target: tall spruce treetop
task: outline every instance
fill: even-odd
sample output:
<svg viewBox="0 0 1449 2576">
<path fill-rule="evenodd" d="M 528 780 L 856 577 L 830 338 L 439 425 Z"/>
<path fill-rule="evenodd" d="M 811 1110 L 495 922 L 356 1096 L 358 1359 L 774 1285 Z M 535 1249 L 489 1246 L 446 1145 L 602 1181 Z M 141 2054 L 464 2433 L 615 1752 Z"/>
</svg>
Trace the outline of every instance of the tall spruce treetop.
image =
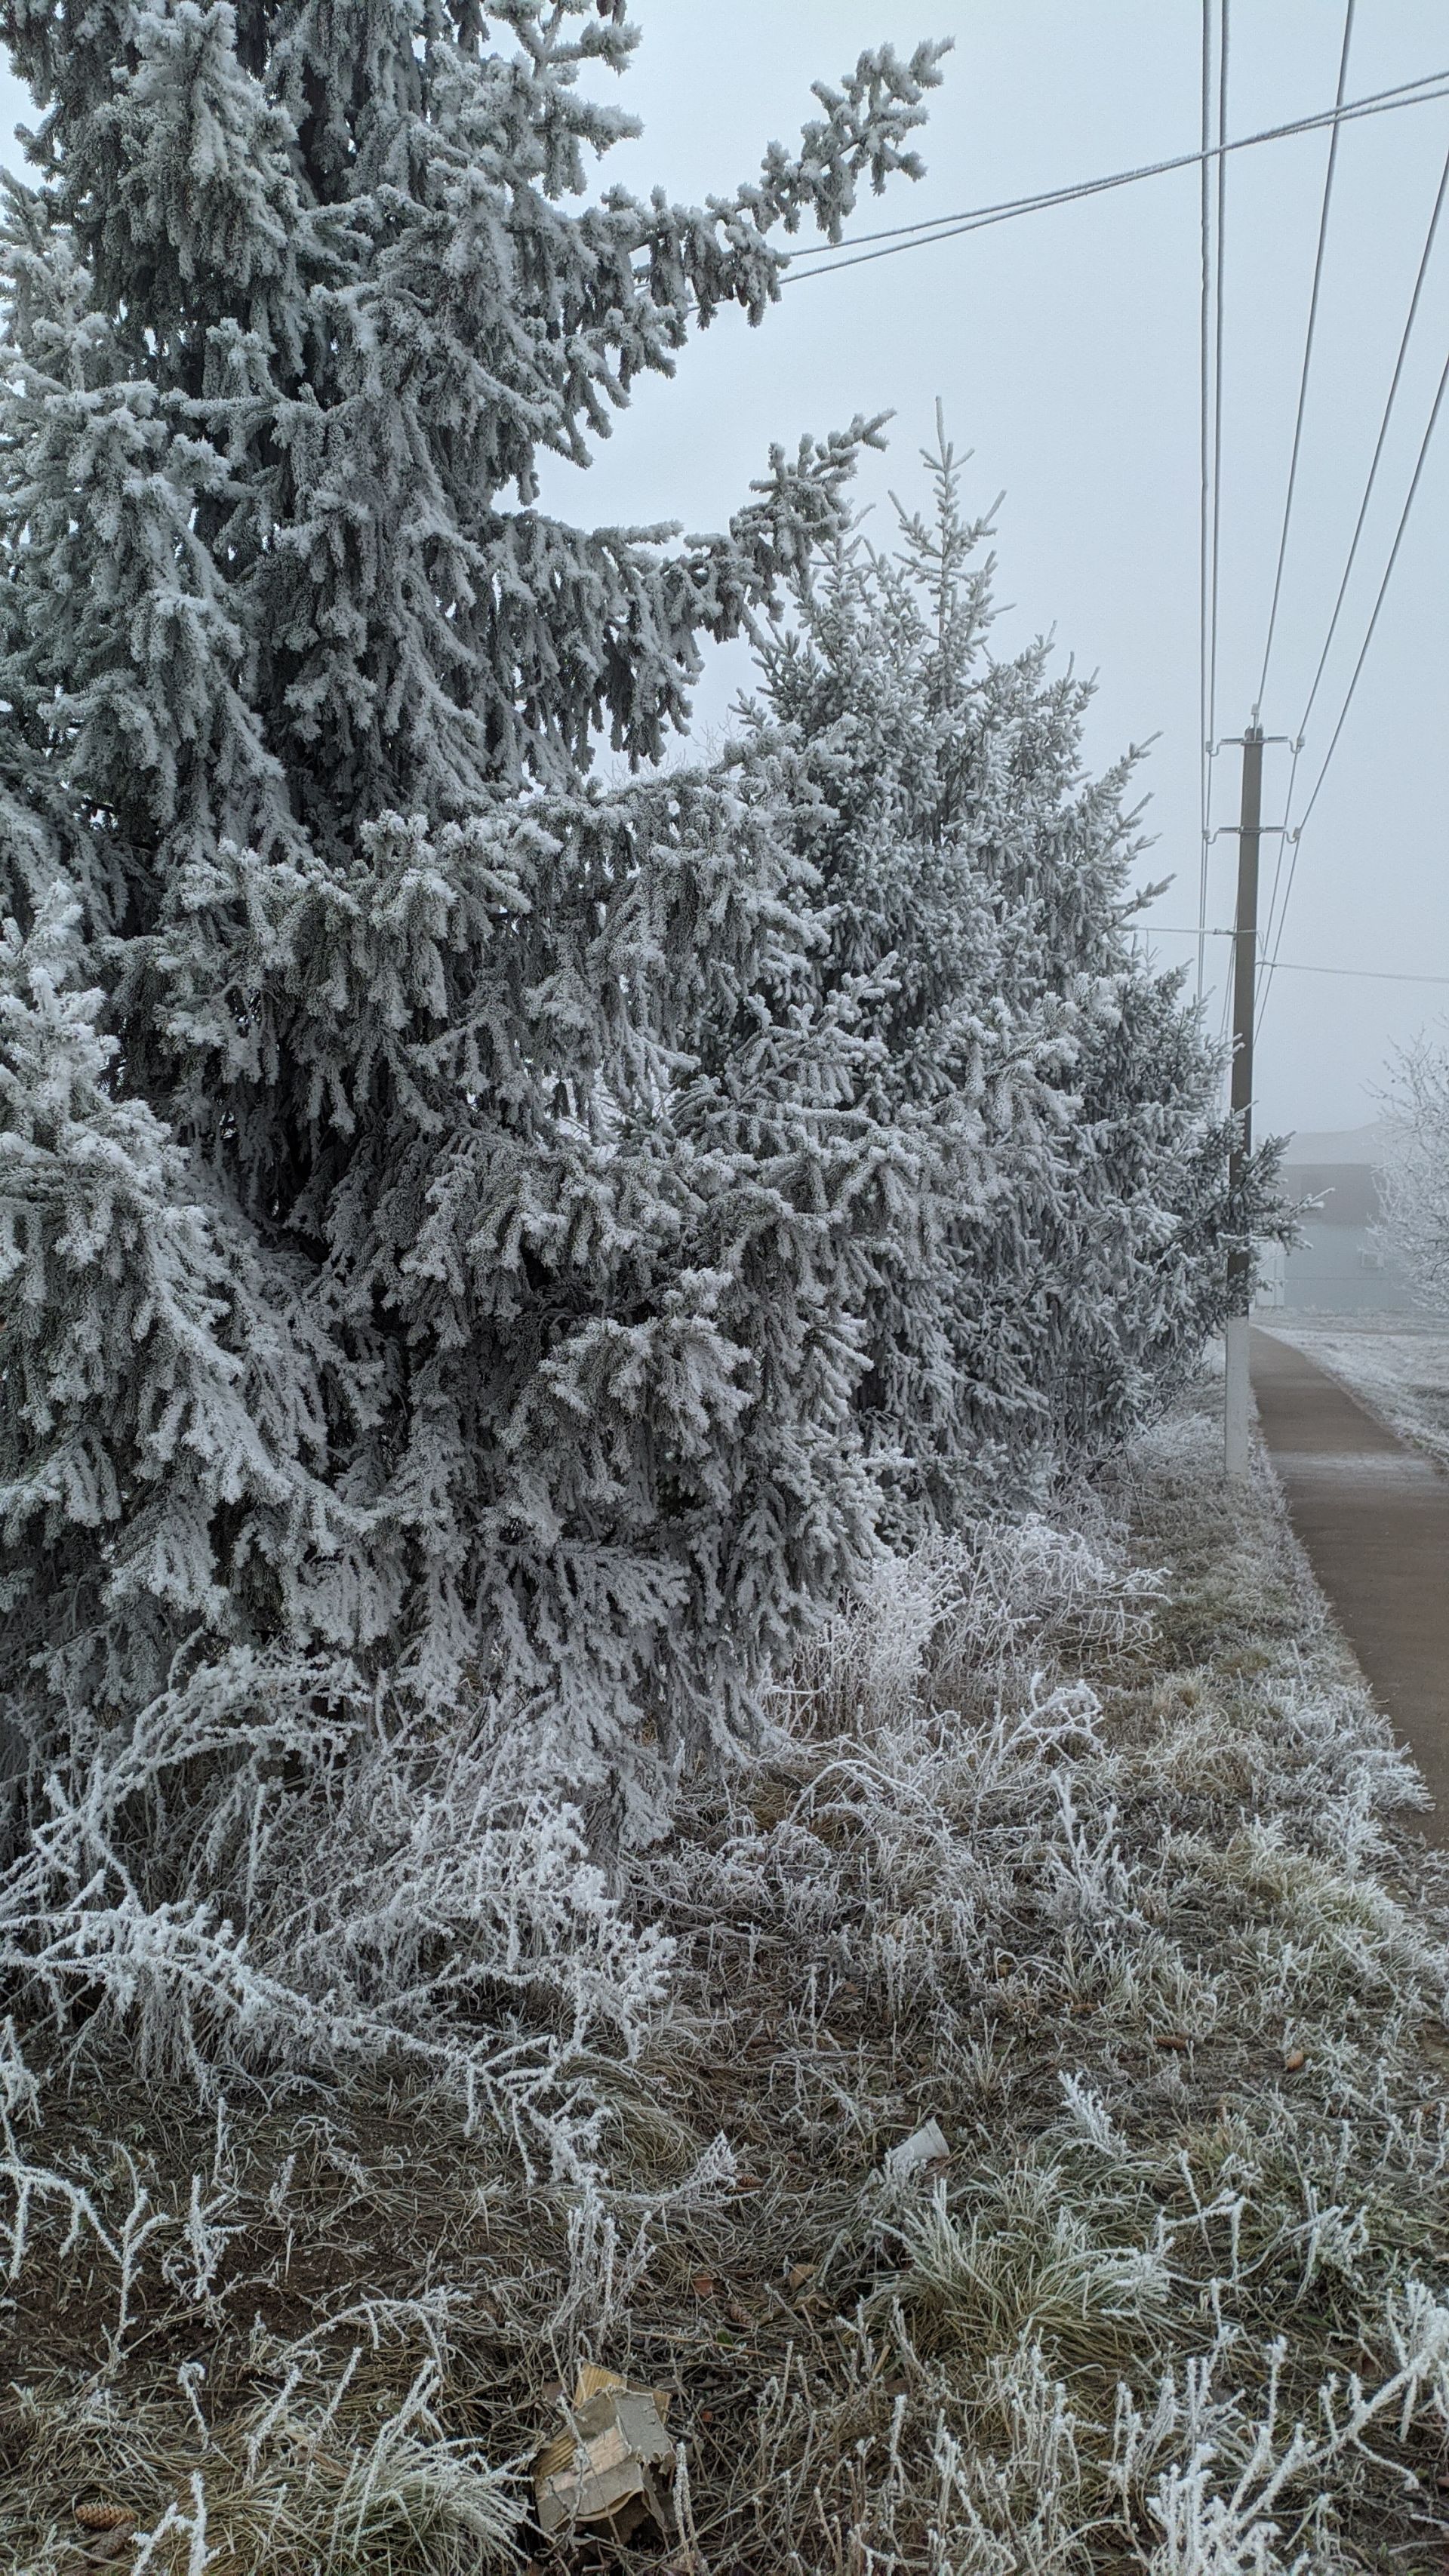
<svg viewBox="0 0 1449 2576">
<path fill-rule="evenodd" d="M 1070 670 L 1053 672 L 1044 642 L 1005 659 L 990 652 L 994 563 L 961 503 L 961 470 L 938 419 L 934 510 L 901 515 L 899 549 L 881 554 L 858 536 L 828 547 L 764 658 L 768 700 L 750 727 L 756 755 L 801 761 L 796 823 L 829 912 L 825 982 L 860 982 L 874 1047 L 859 1094 L 913 1173 L 904 1202 L 887 1191 L 865 1318 L 871 1365 L 856 1406 L 889 1484 L 895 1527 L 910 1530 L 1030 1499 L 1128 1434 L 1222 1322 L 1232 1224 L 1218 1056 L 1175 976 L 1158 974 L 1142 958 L 1130 919 L 1146 898 L 1130 882 L 1144 843 L 1128 796 L 1136 755 L 1093 777 L 1082 761 L 1089 688 Z M 1255 1231 L 1278 1228 L 1271 1147 L 1250 1161 L 1245 1198 Z"/>
<path fill-rule="evenodd" d="M 154 6 L 108 0 L 80 15 L 10 0 L 4 22 L 16 62 L 49 109 L 35 147 L 42 192 L 14 200 L 14 345 L 26 368 L 27 399 L 9 411 L 11 621 L 4 687 L 33 756 L 63 765 L 70 800 L 95 828 L 66 851 L 125 930 L 148 921 L 177 869 L 211 858 L 222 836 L 259 852 L 352 849 L 359 823 L 394 809 L 441 819 L 469 811 L 490 786 L 574 775 L 600 726 L 631 756 L 653 757 L 697 667 L 696 636 L 724 637 L 830 511 L 844 450 L 783 460 L 725 537 L 668 554 L 621 531 L 579 532 L 535 509 L 540 451 L 583 462 L 641 370 L 668 371 L 690 328 L 733 301 L 758 320 L 777 290 L 782 258 L 768 236 L 811 213 L 834 235 L 862 177 L 919 167 L 905 145 L 939 49 L 864 57 L 792 155 L 772 147 L 757 183 L 696 209 L 613 191 L 578 213 L 586 162 L 635 126 L 583 94 L 581 71 L 625 68 L 636 39 L 619 0 L 510 0 L 484 17 L 472 0 Z"/>
<path fill-rule="evenodd" d="M 643 1829 L 672 1763 L 739 1737 L 772 1653 L 870 1545 L 872 1490 L 852 1425 L 860 1298 L 850 1207 L 891 1149 L 856 1101 L 853 995 L 818 993 L 809 876 L 776 823 L 771 781 L 675 779 L 602 794 L 582 777 L 595 735 L 647 763 L 684 707 L 702 636 L 726 637 L 839 523 L 853 437 L 781 454 L 722 537 L 568 528 L 535 507 L 540 453 L 583 461 L 642 368 L 667 372 L 688 331 L 731 301 L 758 319 L 778 289 L 780 231 L 841 225 L 860 181 L 917 169 L 907 143 L 940 50 L 864 56 L 791 155 L 772 147 L 758 183 L 694 209 L 614 191 L 580 208 L 587 159 L 631 129 L 580 76 L 625 67 L 634 41 L 620 2 L 376 0 L 102 1 L 80 13 L 8 0 L 7 41 L 48 112 L 32 147 L 41 184 L 8 192 L 9 352 L 0 402 L 0 913 L 0 1376 L 0 1721 L 21 1746 L 12 1773 L 77 1781 L 102 1730 L 157 1725 L 173 1752 L 139 1845 L 158 1904 L 189 1882 L 187 1848 L 245 1930 L 278 1784 L 331 1779 L 348 1728 L 502 1708 L 563 1792 Z M 79 1792 L 65 1903 L 109 1903 L 121 1825 Z M 231 1707 L 252 1797 L 184 1819 L 219 1760 Z"/>
</svg>

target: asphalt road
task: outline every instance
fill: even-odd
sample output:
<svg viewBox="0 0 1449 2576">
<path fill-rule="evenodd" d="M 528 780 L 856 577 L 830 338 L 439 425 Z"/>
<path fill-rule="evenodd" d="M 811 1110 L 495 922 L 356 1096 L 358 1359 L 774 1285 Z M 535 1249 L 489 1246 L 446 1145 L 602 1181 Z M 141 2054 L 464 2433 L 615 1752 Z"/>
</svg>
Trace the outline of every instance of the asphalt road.
<svg viewBox="0 0 1449 2576">
<path fill-rule="evenodd" d="M 1259 1328 L 1251 1332 L 1252 1381 L 1263 1434 L 1287 1498 L 1291 1521 L 1380 1705 L 1412 1751 L 1436 1801 L 1435 1815 L 1424 1820 L 1430 1840 L 1449 1845 L 1449 1479 L 1402 1442 L 1315 1361 Z"/>
</svg>

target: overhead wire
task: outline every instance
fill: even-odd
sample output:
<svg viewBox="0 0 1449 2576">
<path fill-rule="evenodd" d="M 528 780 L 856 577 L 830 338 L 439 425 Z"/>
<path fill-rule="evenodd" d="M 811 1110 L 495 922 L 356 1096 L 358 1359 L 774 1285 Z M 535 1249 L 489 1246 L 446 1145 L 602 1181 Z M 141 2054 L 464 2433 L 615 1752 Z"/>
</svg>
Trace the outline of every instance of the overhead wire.
<svg viewBox="0 0 1449 2576">
<path fill-rule="evenodd" d="M 1206 776 L 1203 800 L 1203 842 L 1200 872 L 1200 910 L 1205 920 L 1216 752 L 1223 433 L 1223 367 L 1225 324 L 1225 256 L 1227 185 L 1226 133 L 1229 92 L 1230 31 L 1229 0 L 1220 0 L 1219 12 L 1217 152 L 1216 163 L 1216 237 L 1214 271 L 1213 424 L 1207 715 L 1203 754 Z M 1199 996 L 1201 1000 L 1203 959 L 1200 952 Z"/>
<path fill-rule="evenodd" d="M 1278 971 L 1311 973 L 1376 980 L 1406 981 L 1449 986 L 1449 975 L 1403 970 L 1374 969 L 1360 966 L 1333 966 L 1304 961 L 1278 960 Z M 1199 934 L 1196 926 L 1144 922 L 1133 926 L 1138 936 L 1145 938 L 1178 936 L 1196 939 Z M 1210 929 L 1204 935 L 1211 938 L 1236 939 L 1236 931 L 1228 929 Z"/>
<path fill-rule="evenodd" d="M 1212 70 L 1212 0 L 1201 0 L 1201 88 L 1199 406 L 1199 811 L 1200 828 L 1199 913 L 1197 952 L 1197 1002 L 1201 1005 L 1204 992 L 1209 840 L 1209 782 L 1207 670 L 1211 495 L 1210 382 L 1212 262 L 1210 161 Z"/>
<path fill-rule="evenodd" d="M 1320 224 L 1289 480 L 1259 698 L 1261 704 L 1269 667 L 1289 531 L 1320 287 L 1339 136 L 1343 125 L 1408 106 L 1433 103 L 1449 97 L 1449 69 L 1442 69 L 1350 102 L 1343 99 L 1355 1 L 1347 0 L 1337 93 L 1334 108 L 1229 140 L 1225 131 L 1228 75 L 1229 0 L 1220 0 L 1218 140 L 1208 142 L 1206 113 L 1203 120 L 1203 138 L 1198 151 L 1173 156 L 1063 187 L 988 204 L 953 215 L 853 236 L 840 243 L 803 246 L 789 255 L 791 268 L 782 281 L 785 286 L 890 256 L 901 250 L 924 247 L 1025 215 L 1069 204 L 1186 168 L 1217 166 L 1217 224 L 1212 293 L 1214 313 L 1211 539 L 1205 548 L 1200 525 L 1200 612 L 1203 588 L 1207 589 L 1206 686 L 1200 668 L 1200 703 L 1206 695 L 1209 717 L 1205 738 L 1206 767 L 1200 793 L 1204 855 L 1200 878 L 1202 917 L 1194 935 L 1199 941 L 1199 995 L 1203 973 L 1201 941 L 1208 935 L 1205 925 L 1206 883 L 1212 783 L 1211 761 L 1216 745 L 1216 662 L 1221 526 L 1222 395 L 1222 359 L 1224 328 L 1223 287 L 1226 161 L 1235 152 L 1329 128 L 1331 139 Z M 1293 853 L 1276 928 L 1279 944 L 1293 887 L 1301 833 L 1316 803 L 1343 730 L 1392 576 L 1449 381 L 1449 365 L 1446 361 L 1389 558 L 1339 718 L 1299 826 L 1280 843 L 1279 873 L 1286 839 L 1291 837 Z M 1317 692 L 1342 606 L 1385 438 L 1435 229 L 1449 183 L 1448 159 L 1438 195 L 1386 413 L 1349 554 L 1328 637 L 1310 695 L 1310 707 Z M 1354 969 L 1311 969 L 1282 959 L 1276 953 L 1268 963 L 1263 998 L 1265 1002 L 1274 969 L 1340 973 L 1373 972 Z M 1200 323 L 1203 366 L 1200 409 L 1206 413 L 1206 315 Z M 1210 0 L 1204 0 L 1204 104 L 1209 80 L 1207 23 Z M 1293 744 L 1293 767 L 1289 783 L 1290 800 L 1303 740 L 1302 726 Z M 1207 225 L 1203 222 L 1203 295 L 1206 303 L 1208 258 Z M 1206 586 L 1201 576 L 1204 552 L 1209 563 Z M 1276 901 L 1276 874 L 1269 923 Z M 1403 980 L 1427 981 L 1440 979 L 1409 977 Z M 815 261 L 812 267 L 799 266 L 801 261 Z"/>
<path fill-rule="evenodd" d="M 1265 702 L 1293 511 L 1339 144 L 1342 126 L 1336 117 L 1330 135 L 1286 492 L 1262 668 L 1255 706 L 1260 709 Z M 1342 110 L 1354 20 L 1355 0 L 1346 0 L 1343 36 L 1335 102 L 1336 110 Z"/>
<path fill-rule="evenodd" d="M 1337 595 L 1324 643 L 1298 730 L 1300 736 L 1306 734 L 1343 609 L 1393 415 L 1438 228 L 1449 187 L 1449 150 L 1443 165 L 1386 401 Z"/>
<path fill-rule="evenodd" d="M 1350 977 L 1362 977 L 1371 980 L 1389 980 L 1449 986 L 1449 976 L 1401 970 L 1382 970 L 1354 967 L 1336 967 L 1296 961 L 1277 960 L 1275 972 L 1300 972 Z"/>
<path fill-rule="evenodd" d="M 1324 266 L 1341 127 L 1337 121 L 1332 127 L 1327 157 L 1292 444 L 1281 530 L 1257 701 L 1259 711 L 1265 700 L 1290 532 Z M 1335 104 L 1343 105 L 1353 28 L 1355 0 L 1346 0 Z M 1287 830 L 1279 837 L 1267 914 L 1267 930 L 1271 934 L 1290 839 Z M 1284 807 L 1285 817 L 1291 817 L 1307 722 L 1306 715 L 1292 742 L 1289 776 Z M 1271 984 L 1271 965 L 1256 996 L 1254 1035 L 1260 1034 Z M 1287 868 L 1290 889 L 1296 857 L 1296 841 Z"/>
<path fill-rule="evenodd" d="M 1314 810 L 1339 743 L 1369 653 L 1416 498 L 1449 383 L 1449 359 L 1445 360 L 1393 541 L 1368 624 L 1331 739 L 1299 822 L 1292 832 L 1292 853 L 1276 937 L 1281 940 L 1293 889 L 1303 833 Z M 1266 979 L 1268 988 L 1280 961 L 1276 955 L 1267 962 Z"/>
<path fill-rule="evenodd" d="M 973 231 L 1197 166 L 1204 156 L 1200 150 L 1163 158 L 1055 189 L 1042 191 L 883 231 L 846 237 L 842 242 L 803 245 L 788 254 L 789 270 L 781 283 L 788 286 Z M 1339 106 L 1211 145 L 1208 158 L 1229 154 L 1449 97 L 1449 66 Z"/>
<path fill-rule="evenodd" d="M 1279 889 L 1283 874 L 1285 851 L 1296 850 L 1290 821 L 1300 760 L 1305 746 L 1302 726 L 1290 745 L 1290 769 L 1284 801 L 1285 822 L 1279 834 L 1272 884 L 1262 938 L 1262 953 L 1266 956 L 1268 940 L 1271 936 Z M 1258 987 L 1254 1026 L 1255 1040 L 1260 1033 L 1271 974 Z M 1290 859 L 1289 880 L 1291 886 L 1292 863 Z"/>
<path fill-rule="evenodd" d="M 1343 125 L 1409 105 L 1433 103 L 1449 96 L 1449 71 L 1440 70 L 1351 102 L 1343 99 L 1355 1 L 1347 0 L 1337 93 L 1334 108 L 1230 140 L 1226 133 L 1229 0 L 1221 0 L 1218 135 L 1215 144 L 1203 139 L 1198 150 L 1064 187 L 847 239 L 844 243 L 806 246 L 793 254 L 784 285 L 943 241 L 1023 215 L 1069 204 L 1184 168 L 1215 163 L 1217 175 L 1217 234 L 1214 266 L 1213 477 L 1209 583 L 1206 768 L 1200 791 L 1203 843 L 1199 893 L 1204 919 L 1216 726 L 1216 673 L 1221 528 L 1223 293 L 1226 168 L 1228 154 L 1328 127 L 1331 135 L 1295 436 L 1259 702 L 1266 686 L 1289 530 L 1339 135 Z M 1449 377 L 1447 364 L 1390 560 L 1333 739 L 1303 817 L 1306 823 L 1337 745 L 1381 609 Z M 1300 824 L 1293 845 L 1278 932 L 1279 942 L 1296 872 Z M 1293 748 L 1290 797 L 1303 744 L 1301 730 Z M 1259 1008 L 1266 1002 L 1274 966 L 1285 961 L 1270 960 Z M 1276 900 L 1284 843 L 1280 844 L 1270 915 Z M 1199 946 L 1199 994 L 1206 969 Z M 1224 992 L 1224 1031 L 1231 998 Z M 813 268 L 796 265 L 813 258 Z"/>
<path fill-rule="evenodd" d="M 1260 1028 L 1276 970 L 1309 971 L 1281 958 L 1281 946 L 1296 875 L 1302 833 L 1315 807 L 1348 718 L 1401 548 L 1449 382 L 1449 360 L 1441 376 L 1394 540 L 1335 728 L 1300 821 L 1291 823 L 1298 770 L 1311 717 L 1340 620 L 1395 407 L 1449 181 L 1449 158 L 1447 154 L 1428 226 L 1381 422 L 1330 622 L 1302 718 L 1291 744 L 1292 757 L 1284 811 L 1288 820 L 1280 837 L 1262 949 L 1266 967 L 1258 997 L 1256 1020 Z M 1283 513 L 1255 715 L 1265 702 L 1290 536 L 1341 133 L 1354 22 L 1355 0 L 1345 0 L 1344 24 Z M 1210 757 L 1204 794 L 1198 942 L 1198 990 L 1203 986 L 1211 776 Z M 1226 153 L 1218 151 L 1218 173 L 1222 179 Z M 1277 900 L 1288 851 L 1281 909 Z M 1215 741 L 1215 721 L 1208 729 L 1209 746 Z M 1201 352 L 1205 383 L 1206 349 Z"/>
<path fill-rule="evenodd" d="M 1330 620 L 1298 729 L 1284 813 L 1292 817 L 1294 783 L 1299 759 L 1339 625 L 1391 425 L 1449 184 L 1449 155 L 1446 151 L 1379 427 Z M 1282 914 L 1278 919 L 1273 954 L 1269 959 L 1260 1004 L 1260 1015 L 1271 987 L 1296 868 L 1298 836 L 1294 833 Z M 1268 919 L 1268 938 L 1273 938 L 1279 872 L 1288 843 L 1281 840 Z"/>
</svg>

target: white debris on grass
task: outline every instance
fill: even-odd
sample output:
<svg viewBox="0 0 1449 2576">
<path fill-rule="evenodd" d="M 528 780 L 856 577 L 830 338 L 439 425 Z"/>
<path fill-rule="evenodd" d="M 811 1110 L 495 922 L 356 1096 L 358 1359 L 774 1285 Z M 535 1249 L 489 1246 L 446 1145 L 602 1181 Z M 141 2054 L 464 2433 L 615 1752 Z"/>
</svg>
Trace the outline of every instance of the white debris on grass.
<svg viewBox="0 0 1449 2576">
<path fill-rule="evenodd" d="M 903 2180 L 922 2171 L 945 2165 L 950 2160 L 950 2145 L 938 2122 L 932 2119 L 887 2152 L 884 2169 L 892 2179 Z"/>
</svg>

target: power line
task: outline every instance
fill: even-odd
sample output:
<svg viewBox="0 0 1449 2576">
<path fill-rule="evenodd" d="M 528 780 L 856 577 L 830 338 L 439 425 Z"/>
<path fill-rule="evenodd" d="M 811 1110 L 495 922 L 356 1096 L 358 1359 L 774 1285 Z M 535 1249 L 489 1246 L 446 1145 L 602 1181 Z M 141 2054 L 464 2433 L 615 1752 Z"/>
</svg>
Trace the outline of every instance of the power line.
<svg viewBox="0 0 1449 2576">
<path fill-rule="evenodd" d="M 1265 700 L 1291 523 L 1301 445 L 1341 125 L 1337 118 L 1331 127 L 1298 398 L 1281 532 L 1257 703 L 1260 709 Z M 1346 0 L 1344 27 L 1335 103 L 1336 110 L 1342 110 L 1353 24 L 1355 0 Z"/>
<path fill-rule="evenodd" d="M 805 244 L 788 255 L 793 262 L 803 259 L 828 259 L 838 252 L 933 233 L 940 227 L 975 223 L 985 217 L 1003 217 L 1016 212 L 1030 211 L 1094 190 L 1104 190 L 1195 165 L 1200 154 L 1186 154 L 1129 169 L 1055 191 L 1024 196 L 945 216 L 921 218 L 916 222 L 845 237 L 842 241 Z M 1338 109 L 1322 111 L 1219 145 L 1219 149 L 1232 152 L 1387 110 L 1399 104 L 1432 103 L 1417 96 L 1424 92 L 1443 95 L 1436 85 L 1449 81 L 1449 67 L 1379 91 Z"/>
<path fill-rule="evenodd" d="M 1449 187 L 1449 153 L 1446 153 L 1381 423 L 1329 627 L 1299 728 L 1299 735 L 1305 735 L 1338 626 L 1386 442 L 1441 215 Z"/>
<path fill-rule="evenodd" d="M 1215 312 L 1213 374 L 1212 489 L 1207 714 L 1203 751 L 1206 780 L 1203 798 L 1203 845 L 1200 866 L 1200 915 L 1205 921 L 1206 913 L 1217 718 L 1217 663 L 1218 659 L 1223 428 L 1223 372 L 1225 299 L 1226 131 L 1229 88 L 1230 27 L 1229 0 L 1220 0 L 1216 185 L 1216 242 L 1214 284 Z M 1201 996 L 1204 960 L 1199 950 L 1199 1000 Z"/>
<path fill-rule="evenodd" d="M 1215 269 L 1214 476 L 1208 654 L 1209 762 L 1215 741 L 1216 622 L 1221 515 L 1221 443 L 1225 165 L 1228 154 L 1330 127 L 1333 138 L 1326 181 L 1284 526 L 1264 668 L 1265 684 L 1286 545 L 1338 135 L 1342 125 L 1402 107 L 1449 99 L 1449 70 L 1440 70 L 1345 104 L 1342 97 L 1355 0 L 1346 0 L 1346 23 L 1335 108 L 1228 141 L 1225 131 L 1228 55 L 1228 0 L 1221 0 L 1218 140 L 1199 149 L 1068 186 L 850 238 L 841 243 L 804 246 L 792 254 L 784 285 L 863 264 L 1031 213 L 1073 203 L 1148 179 L 1216 161 L 1218 181 L 1218 231 Z M 1396 561 L 1449 380 L 1446 362 L 1390 556 L 1340 715 L 1301 822 L 1292 836 L 1293 852 L 1278 928 L 1280 938 L 1292 892 L 1301 833 L 1316 803 L 1352 703 Z M 1377 970 L 1313 968 L 1274 958 L 1268 969 L 1343 974 L 1369 974 Z M 1210 765 L 1202 797 L 1205 870 L 1212 777 Z M 1449 978 L 1407 977 L 1392 980 L 1449 982 Z M 1201 922 L 1191 936 L 1208 936 Z M 1302 744 L 1294 744 L 1295 767 Z"/>
<path fill-rule="evenodd" d="M 1204 850 L 1205 863 L 1212 842 L 1211 813 L 1217 740 L 1217 677 L 1219 622 L 1225 299 L 1225 261 L 1227 162 L 1227 122 L 1229 87 L 1230 37 L 1229 0 L 1221 0 L 1216 178 L 1217 245 L 1215 301 L 1214 412 L 1214 485 L 1209 698 L 1207 828 Z M 1226 1043 L 1230 1026 L 1235 978 L 1224 977 L 1219 1043 Z"/>
<path fill-rule="evenodd" d="M 1404 970 L 1380 970 L 1357 966 L 1346 967 L 1280 959 L 1274 961 L 1276 971 L 1295 972 L 1383 980 L 1404 981 L 1449 987 L 1449 975 L 1427 974 Z M 1157 936 L 1206 937 L 1232 940 L 1238 937 L 1236 931 L 1228 929 L 1211 929 L 1200 934 L 1197 925 L 1168 925 L 1152 922 L 1135 925 L 1136 935 L 1147 938 Z"/>
<path fill-rule="evenodd" d="M 1297 732 L 1284 813 L 1291 818 L 1298 763 L 1340 621 L 1389 432 L 1443 207 L 1449 190 L 1449 156 L 1446 152 L 1379 428 L 1328 629 Z M 1296 866 L 1297 845 L 1295 836 L 1283 911 L 1277 922 L 1276 942 L 1280 945 Z M 1272 903 L 1269 908 L 1269 929 L 1271 933 L 1287 836 L 1279 844 Z M 1275 953 L 1267 969 L 1262 1007 L 1266 1007 L 1272 976 L 1278 961 Z"/>
<path fill-rule="evenodd" d="M 1340 739 L 1369 652 L 1415 500 L 1449 381 L 1449 360 L 1445 361 L 1393 542 L 1368 625 L 1332 737 L 1300 821 L 1293 834 L 1293 851 L 1277 934 L 1280 940 L 1293 888 L 1302 835 L 1317 802 Z M 1276 957 L 1269 965 L 1269 980 L 1278 963 Z"/>
<path fill-rule="evenodd" d="M 1210 534 L 1210 332 L 1212 268 L 1210 146 L 1212 43 L 1212 0 L 1201 0 L 1201 87 L 1199 409 L 1200 451 L 1199 502 L 1199 803 L 1200 826 L 1199 923 L 1197 962 L 1197 1001 L 1202 1004 L 1205 975 L 1205 936 L 1208 884 L 1210 763 L 1206 744 L 1210 740 L 1207 691 Z"/>
<path fill-rule="evenodd" d="M 880 232 L 852 236 L 839 243 L 808 244 L 788 254 L 790 271 L 781 282 L 787 286 L 929 244 L 1030 213 L 1047 210 L 1200 164 L 1203 154 L 1196 150 L 1052 190 L 1039 192 Z M 1213 158 L 1372 116 L 1449 97 L 1449 67 L 1344 105 L 1213 145 L 1208 156 Z M 881 243 L 881 248 L 861 249 L 860 244 Z M 818 263 L 809 268 L 798 265 L 807 259 Z M 850 257 L 832 256 L 845 249 Z"/>
<path fill-rule="evenodd" d="M 1416 973 L 1399 970 L 1376 970 L 1354 967 L 1337 967 L 1291 961 L 1275 960 L 1274 971 L 1300 972 L 1338 976 L 1363 977 L 1373 980 L 1389 980 L 1449 986 L 1449 976 Z"/>
<path fill-rule="evenodd" d="M 1268 939 L 1272 934 L 1279 887 L 1282 878 L 1285 852 L 1292 846 L 1296 858 L 1296 846 L 1290 826 L 1297 775 L 1304 746 L 1302 727 L 1292 743 L 1289 775 L 1284 800 L 1285 823 L 1279 836 L 1264 938 L 1265 953 Z M 1258 1005 L 1257 1027 L 1260 1032 L 1271 981 L 1272 963 L 1268 967 Z M 1286 896 L 1284 914 L 1278 925 L 1278 939 L 1281 944 L 1282 918 L 1286 918 Z M 1289 883 L 1291 888 L 1293 863 L 1289 862 Z"/>
</svg>

